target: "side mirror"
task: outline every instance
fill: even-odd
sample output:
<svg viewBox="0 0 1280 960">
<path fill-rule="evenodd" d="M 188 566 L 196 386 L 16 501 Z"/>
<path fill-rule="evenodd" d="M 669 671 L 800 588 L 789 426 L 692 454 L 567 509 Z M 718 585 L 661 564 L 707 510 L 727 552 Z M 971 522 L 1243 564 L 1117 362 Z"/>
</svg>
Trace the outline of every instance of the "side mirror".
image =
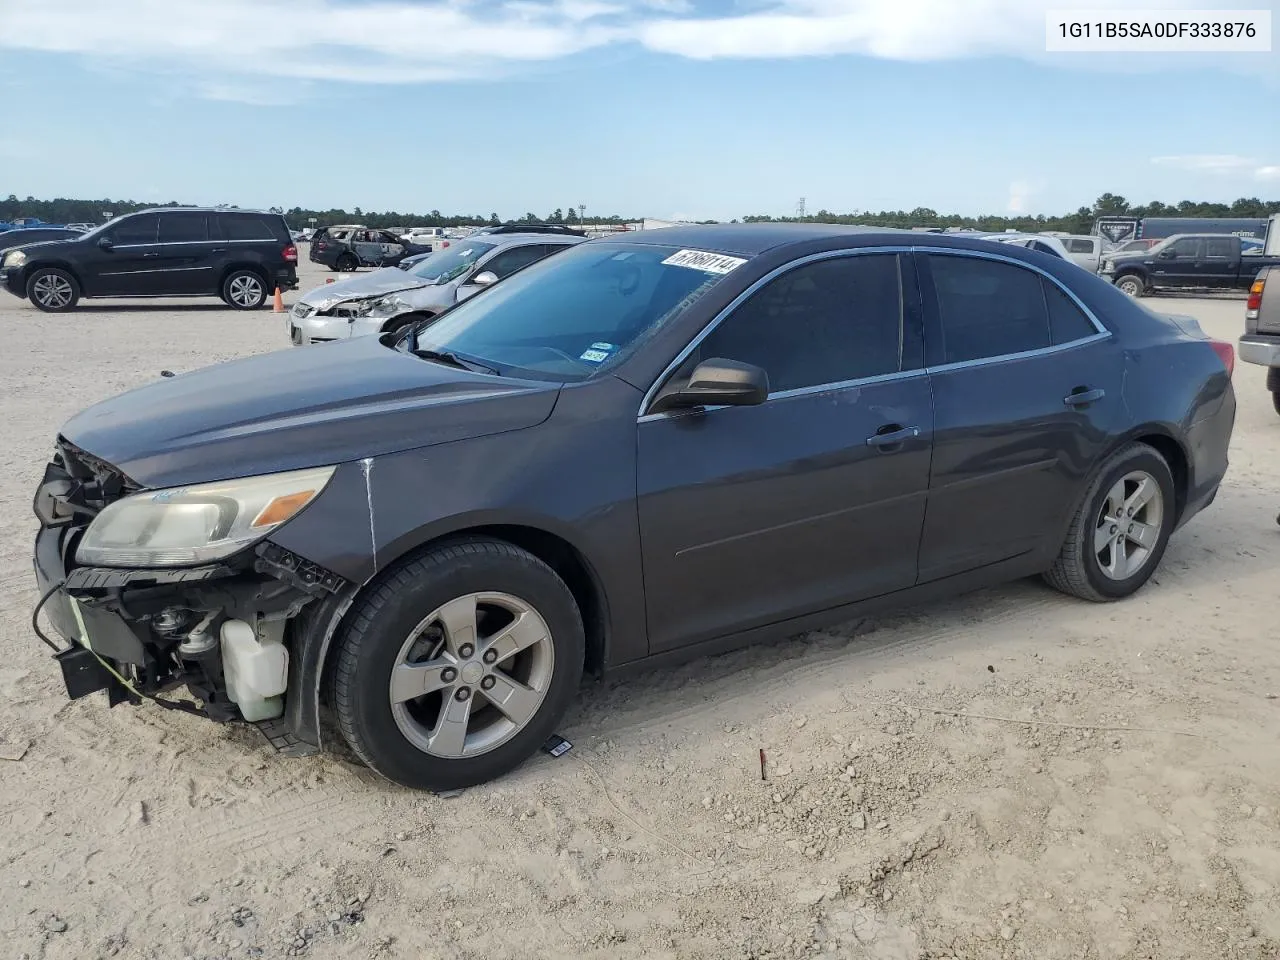
<svg viewBox="0 0 1280 960">
<path fill-rule="evenodd" d="M 102 236 L 97 242 L 98 247 L 108 251 L 112 249 L 114 245 L 112 239 L 108 236 Z"/>
<path fill-rule="evenodd" d="M 469 282 L 477 286 L 487 286 L 497 282 L 499 278 L 493 271 L 482 271 L 473 277 Z"/>
<path fill-rule="evenodd" d="M 704 361 L 695 368 L 686 384 L 659 395 L 650 411 L 655 413 L 673 409 L 713 406 L 744 406 L 761 404 L 767 399 L 769 391 L 767 371 L 754 365 L 721 358 L 713 358 Z"/>
<path fill-rule="evenodd" d="M 1156 254 L 1158 259 L 1173 259 L 1177 257 L 1176 251 L 1169 249 Z"/>
</svg>

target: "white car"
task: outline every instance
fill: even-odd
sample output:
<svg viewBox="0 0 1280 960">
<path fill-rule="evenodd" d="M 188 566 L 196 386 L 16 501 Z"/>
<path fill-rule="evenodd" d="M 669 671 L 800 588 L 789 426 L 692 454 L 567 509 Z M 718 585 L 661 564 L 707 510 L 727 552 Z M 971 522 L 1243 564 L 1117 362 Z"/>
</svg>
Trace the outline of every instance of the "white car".
<svg viewBox="0 0 1280 960">
<path fill-rule="evenodd" d="M 437 314 L 529 264 L 584 241 L 581 237 L 555 234 L 511 233 L 476 237 L 437 251 L 406 271 L 393 266 L 322 286 L 307 293 L 294 304 L 286 322 L 292 344 L 302 346 L 392 331 Z"/>
</svg>

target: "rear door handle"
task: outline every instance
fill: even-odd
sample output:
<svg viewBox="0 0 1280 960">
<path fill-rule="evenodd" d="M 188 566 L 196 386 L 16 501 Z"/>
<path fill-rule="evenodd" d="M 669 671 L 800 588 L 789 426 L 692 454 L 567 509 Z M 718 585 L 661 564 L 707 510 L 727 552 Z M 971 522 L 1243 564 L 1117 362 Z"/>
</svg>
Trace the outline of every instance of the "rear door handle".
<svg viewBox="0 0 1280 960">
<path fill-rule="evenodd" d="M 1074 392 L 1063 399 L 1064 405 L 1073 406 L 1080 406 L 1095 402 L 1101 399 L 1105 396 L 1105 390 L 1101 389 L 1091 389 Z"/>
<path fill-rule="evenodd" d="M 899 445 L 905 441 L 920 436 L 920 430 L 917 426 L 901 427 L 883 432 L 879 432 L 866 439 L 867 446 L 878 448 L 884 448 Z M 888 425 L 893 428 L 898 425 Z"/>
<path fill-rule="evenodd" d="M 159 256 L 159 252 L 146 252 L 142 254 L 142 258 L 155 258 Z"/>
<path fill-rule="evenodd" d="M 218 253 L 225 252 L 227 248 L 212 248 L 210 252 L 213 253 Z"/>
</svg>

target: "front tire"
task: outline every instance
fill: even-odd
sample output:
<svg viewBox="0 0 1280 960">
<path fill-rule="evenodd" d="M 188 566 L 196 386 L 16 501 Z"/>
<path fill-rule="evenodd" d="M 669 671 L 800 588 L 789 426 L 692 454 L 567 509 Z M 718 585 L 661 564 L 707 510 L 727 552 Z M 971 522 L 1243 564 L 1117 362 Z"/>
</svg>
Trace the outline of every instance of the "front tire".
<svg viewBox="0 0 1280 960">
<path fill-rule="evenodd" d="M 1131 596 L 1146 583 L 1160 562 L 1176 521 L 1176 493 L 1171 471 L 1163 456 L 1147 444 L 1133 443 L 1114 454 L 1102 466 L 1078 508 L 1058 557 L 1043 577 L 1051 586 L 1065 593 L 1094 602 L 1106 602 Z"/>
<path fill-rule="evenodd" d="M 1280 392 L 1273 391 L 1271 394 L 1273 402 L 1273 406 L 1278 415 L 1280 412 Z"/>
<path fill-rule="evenodd" d="M 266 281 L 254 270 L 242 269 L 233 271 L 224 279 L 221 294 L 224 301 L 234 309 L 249 310 L 261 308 L 267 297 Z"/>
<path fill-rule="evenodd" d="M 388 322 L 383 332 L 386 333 L 400 333 L 413 324 L 429 319 L 431 315 L 423 313 L 409 313 L 394 318 Z"/>
<path fill-rule="evenodd" d="M 42 312 L 67 312 L 75 307 L 81 295 L 80 285 L 74 276 L 67 271 L 59 268 L 47 267 L 35 270 L 28 278 L 26 286 L 27 298 Z"/>
<path fill-rule="evenodd" d="M 1115 282 L 1116 287 L 1129 296 L 1137 298 L 1143 296 L 1149 291 L 1146 283 L 1142 277 L 1136 274 L 1125 274 L 1118 278 Z"/>
<path fill-rule="evenodd" d="M 332 692 L 339 726 L 350 747 L 363 762 L 390 781 L 415 789 L 446 790 L 476 785 L 507 773 L 531 755 L 552 735 L 576 692 L 584 668 L 585 638 L 580 612 L 570 591 L 552 569 L 532 554 L 500 540 L 470 539 L 443 544 L 387 570 L 350 610 L 336 650 Z"/>
</svg>

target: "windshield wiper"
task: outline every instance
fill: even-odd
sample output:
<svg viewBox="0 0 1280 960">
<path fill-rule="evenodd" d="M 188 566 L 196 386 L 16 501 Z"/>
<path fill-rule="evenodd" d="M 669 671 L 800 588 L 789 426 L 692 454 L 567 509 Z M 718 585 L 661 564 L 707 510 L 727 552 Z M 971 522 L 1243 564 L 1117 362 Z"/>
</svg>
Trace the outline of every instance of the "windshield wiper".
<svg viewBox="0 0 1280 960">
<path fill-rule="evenodd" d="M 444 364 L 473 372 L 479 372 L 494 375 L 499 375 L 496 369 L 471 360 L 462 358 L 452 352 L 414 347 L 411 351 L 413 355 L 423 359 Z"/>
</svg>

